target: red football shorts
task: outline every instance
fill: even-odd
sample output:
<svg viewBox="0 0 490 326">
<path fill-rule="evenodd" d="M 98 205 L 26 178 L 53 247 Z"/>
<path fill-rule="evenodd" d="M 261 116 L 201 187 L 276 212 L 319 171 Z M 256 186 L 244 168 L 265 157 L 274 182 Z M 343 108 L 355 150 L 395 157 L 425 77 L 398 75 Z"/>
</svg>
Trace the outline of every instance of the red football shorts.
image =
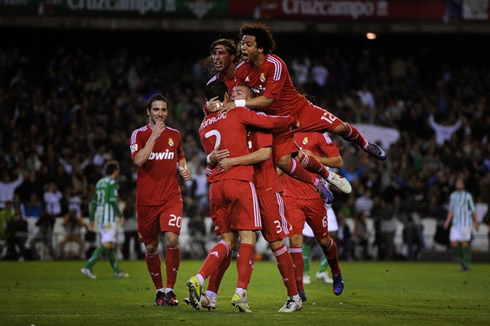
<svg viewBox="0 0 490 326">
<path fill-rule="evenodd" d="M 307 103 L 300 108 L 296 113 L 296 117 L 300 122 L 300 128 L 289 131 L 285 131 L 280 133 L 274 134 L 273 145 L 273 157 L 275 162 L 285 155 L 297 152 L 298 150 L 294 142 L 293 137 L 293 132 L 320 132 L 322 133 L 327 131 L 331 132 L 342 122 L 339 118 L 322 108 L 309 103 Z"/>
<path fill-rule="evenodd" d="M 290 226 L 288 222 L 288 216 L 281 193 L 270 192 L 268 193 L 258 195 L 262 220 L 262 234 L 268 243 L 284 239 L 289 236 L 289 230 Z"/>
<path fill-rule="evenodd" d="M 296 132 L 319 132 L 323 133 L 329 131 L 327 132 L 332 132 L 343 121 L 328 111 L 311 103 L 307 103 L 300 108 L 296 113 L 296 117 L 300 122 L 300 128 L 293 130 Z"/>
<path fill-rule="evenodd" d="M 179 195 L 168 200 L 160 206 L 154 206 L 138 205 L 136 206 L 137 216 L 138 240 L 143 243 L 150 243 L 159 237 L 161 232 L 172 232 L 180 235 L 180 233 L 182 222 L 183 204 L 182 199 Z"/>
<path fill-rule="evenodd" d="M 297 200 L 292 197 L 284 197 L 285 202 L 289 218 L 289 222 L 292 226 L 291 234 L 297 234 L 301 235 L 306 220 L 313 231 L 316 239 L 322 239 L 328 236 L 328 227 L 326 209 L 323 201 L 321 198 L 309 199 L 303 199 Z"/>
<path fill-rule="evenodd" d="M 210 212 L 216 235 L 242 230 L 260 230 L 262 227 L 260 215 L 260 210 L 254 185 L 252 182 L 236 180 L 223 180 L 211 184 L 209 189 L 210 195 Z"/>
</svg>

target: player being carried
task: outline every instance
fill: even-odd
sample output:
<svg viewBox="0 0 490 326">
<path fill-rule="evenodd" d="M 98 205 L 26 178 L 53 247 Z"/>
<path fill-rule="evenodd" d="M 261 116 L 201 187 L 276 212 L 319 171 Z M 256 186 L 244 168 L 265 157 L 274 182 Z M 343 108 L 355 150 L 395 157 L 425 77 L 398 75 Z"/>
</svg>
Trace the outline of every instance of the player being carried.
<svg viewBox="0 0 490 326">
<path fill-rule="evenodd" d="M 210 56 L 205 60 L 206 66 L 212 65 L 215 75 L 208 81 L 208 84 L 216 80 L 222 80 L 227 86 L 229 94 L 236 84 L 235 71 L 237 60 L 237 47 L 233 41 L 229 39 L 221 39 L 214 40 L 210 47 Z M 323 179 L 311 175 L 305 174 L 306 172 L 301 166 L 297 166 L 296 161 L 291 163 L 293 164 L 292 173 L 294 177 L 302 178 L 316 186 L 317 190 L 320 194 L 327 202 L 331 202 L 333 198 L 326 188 Z M 327 175 L 328 171 L 324 171 L 320 164 L 309 164 L 315 168 L 320 167 L 320 174 L 328 178 L 330 182 L 334 183 L 345 192 L 350 192 L 350 186 L 346 180 L 335 174 Z M 222 107 L 222 103 L 218 101 L 216 97 L 208 100 L 205 109 L 205 113 L 218 110 Z M 318 172 L 318 168 L 311 172 Z M 307 162 L 306 158 L 304 161 Z"/>
<path fill-rule="evenodd" d="M 238 105 L 253 108 L 259 108 L 268 114 L 279 115 L 292 114 L 300 121 L 301 126 L 297 131 L 309 131 L 324 132 L 328 131 L 341 136 L 346 140 L 357 144 L 365 151 L 381 160 L 386 160 L 387 152 L 377 144 L 367 141 L 353 125 L 342 121 L 331 113 L 311 103 L 295 89 L 286 65 L 281 58 L 272 53 L 275 47 L 275 43 L 271 31 L 263 24 L 243 24 L 240 30 L 241 50 L 242 62 L 235 68 L 235 79 L 238 84 L 245 84 L 254 90 L 256 97 L 248 100 L 237 100 L 226 105 L 224 109 L 229 110 Z M 350 193 L 351 187 L 347 180 L 327 170 L 319 161 L 308 155 L 299 155 L 292 159 L 292 155 L 297 152 L 290 132 L 274 135 L 274 162 L 284 172 L 302 181 L 317 186 L 319 180 L 305 170 L 318 174 L 345 193 Z"/>
<path fill-rule="evenodd" d="M 232 299 L 232 305 L 243 312 L 252 312 L 248 306 L 247 289 L 253 268 L 256 236 L 254 231 L 262 228 L 259 205 L 253 180 L 254 169 L 251 165 L 232 167 L 223 171 L 216 168 L 207 175 L 210 183 L 210 211 L 216 234 L 222 238 L 211 250 L 197 274 L 189 279 L 186 284 L 189 291 L 189 303 L 194 309 L 199 310 L 201 306 L 201 290 L 205 281 L 231 254 L 231 249 L 236 245 L 239 235 L 240 243 L 237 261 L 238 279 L 236 291 Z M 246 135 L 247 131 L 246 126 L 251 125 L 261 128 L 278 129 L 283 129 L 296 124 L 296 120 L 290 116 L 284 117 L 270 117 L 258 114 L 245 108 L 238 108 L 234 111 L 219 113 L 210 113 L 204 119 L 199 129 L 202 145 L 209 157 L 214 150 L 228 149 L 230 158 L 248 154 Z M 229 100 L 226 83 L 218 80 L 206 85 L 205 92 L 208 100 L 216 96 L 226 104 Z"/>
</svg>

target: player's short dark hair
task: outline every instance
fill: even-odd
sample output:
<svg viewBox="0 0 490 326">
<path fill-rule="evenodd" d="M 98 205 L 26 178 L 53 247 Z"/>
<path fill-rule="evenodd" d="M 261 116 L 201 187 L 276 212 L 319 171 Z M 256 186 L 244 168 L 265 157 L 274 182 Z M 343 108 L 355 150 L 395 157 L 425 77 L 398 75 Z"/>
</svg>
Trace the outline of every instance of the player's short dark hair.
<svg viewBox="0 0 490 326">
<path fill-rule="evenodd" d="M 247 85 L 243 84 L 239 84 L 234 87 L 238 86 L 246 88 L 249 94 L 249 98 L 254 98 L 255 96 L 255 94 L 252 88 Z"/>
<path fill-rule="evenodd" d="M 275 42 L 271 31 L 265 24 L 261 23 L 245 23 L 240 27 L 239 38 L 241 41 L 244 35 L 255 36 L 257 45 L 257 48 L 263 48 L 264 54 L 268 54 L 272 53 L 275 49 Z"/>
<path fill-rule="evenodd" d="M 105 174 L 107 175 L 111 175 L 115 172 L 113 171 L 119 170 L 119 165 L 117 161 L 111 161 L 107 162 L 104 168 L 105 170 Z"/>
<path fill-rule="evenodd" d="M 212 56 L 215 47 L 219 45 L 224 47 L 230 55 L 235 55 L 235 61 L 238 56 L 238 48 L 236 44 L 233 40 L 224 38 L 220 38 L 216 40 L 210 45 L 210 52 Z"/>
<path fill-rule="evenodd" d="M 224 101 L 225 94 L 229 91 L 228 90 L 227 85 L 221 80 L 216 80 L 206 85 L 204 90 L 205 94 L 207 100 L 211 100 L 210 99 L 217 96 L 220 101 Z"/>
<path fill-rule="evenodd" d="M 160 93 L 158 93 L 153 95 L 148 99 L 146 107 L 149 110 L 151 110 L 152 103 L 156 101 L 162 101 L 166 103 L 167 101 L 165 97 L 165 96 Z"/>
</svg>

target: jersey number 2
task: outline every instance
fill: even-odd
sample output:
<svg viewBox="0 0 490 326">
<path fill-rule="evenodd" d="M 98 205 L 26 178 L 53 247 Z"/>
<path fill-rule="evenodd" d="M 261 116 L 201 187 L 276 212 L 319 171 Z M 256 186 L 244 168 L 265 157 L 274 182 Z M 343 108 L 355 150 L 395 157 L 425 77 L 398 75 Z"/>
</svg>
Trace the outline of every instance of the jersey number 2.
<svg viewBox="0 0 490 326">
<path fill-rule="evenodd" d="M 181 216 L 177 216 L 173 214 L 170 214 L 171 219 L 169 220 L 168 225 L 171 226 L 179 228 L 181 228 L 182 220 Z"/>
</svg>

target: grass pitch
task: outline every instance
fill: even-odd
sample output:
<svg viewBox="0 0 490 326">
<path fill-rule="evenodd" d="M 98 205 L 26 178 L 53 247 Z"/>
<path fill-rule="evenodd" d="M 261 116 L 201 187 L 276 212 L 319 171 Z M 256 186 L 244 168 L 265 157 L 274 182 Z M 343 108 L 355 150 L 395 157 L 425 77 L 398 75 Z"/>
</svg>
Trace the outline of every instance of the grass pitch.
<svg viewBox="0 0 490 326">
<path fill-rule="evenodd" d="M 345 285 L 344 293 L 338 297 L 333 294 L 331 286 L 314 279 L 314 273 L 318 266 L 318 262 L 312 264 L 312 284 L 304 286 L 309 300 L 303 304 L 302 311 L 289 314 L 276 313 L 286 300 L 286 292 L 274 262 L 256 262 L 248 293 L 252 314 L 239 313 L 230 304 L 236 281 L 236 269 L 233 262 L 224 280 L 218 297 L 218 307 L 216 311 L 195 311 L 184 303 L 183 298 L 188 295 L 184 281 L 198 270 L 201 261 L 182 261 L 175 291 L 181 304 L 177 307 L 153 307 L 154 289 L 143 261 L 121 262 L 122 269 L 130 273 L 130 279 L 114 279 L 108 263 L 102 260 L 95 267 L 96 280 L 87 279 L 80 272 L 83 262 L 0 262 L 0 325 L 204 325 L 429 325 L 490 325 L 490 264 L 473 264 L 470 272 L 459 272 L 457 263 L 354 262 L 341 262 Z"/>
</svg>

